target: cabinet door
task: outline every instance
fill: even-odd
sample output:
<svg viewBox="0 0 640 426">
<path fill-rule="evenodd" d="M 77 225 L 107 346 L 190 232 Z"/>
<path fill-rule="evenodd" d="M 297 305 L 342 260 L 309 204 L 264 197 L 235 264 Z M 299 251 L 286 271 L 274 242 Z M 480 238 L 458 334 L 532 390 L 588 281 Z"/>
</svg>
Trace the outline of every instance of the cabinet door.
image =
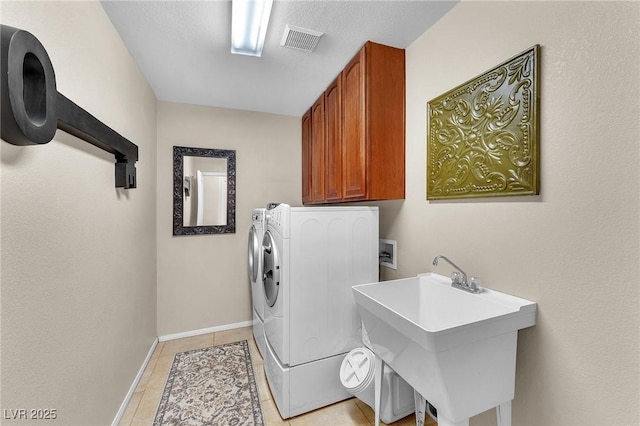
<svg viewBox="0 0 640 426">
<path fill-rule="evenodd" d="M 342 199 L 343 183 L 342 177 L 343 171 L 341 125 L 341 93 L 342 87 L 340 75 L 325 91 L 325 111 L 326 133 L 326 157 L 325 171 L 326 201 L 338 201 Z"/>
<path fill-rule="evenodd" d="M 367 198 L 380 200 L 387 199 L 401 199 L 405 197 L 405 54 L 404 50 L 369 42 L 365 46 L 366 51 L 367 135 Z"/>
<path fill-rule="evenodd" d="M 311 108 L 302 116 L 302 202 L 306 204 L 311 201 L 311 148 Z"/>
<path fill-rule="evenodd" d="M 366 137 L 365 130 L 366 126 L 365 95 L 365 48 L 358 53 L 342 72 L 342 97 L 343 119 L 342 125 L 343 171 L 343 196 L 345 200 L 366 198 Z"/>
<path fill-rule="evenodd" d="M 322 95 L 313 106 L 311 110 L 311 203 L 323 202 L 325 199 L 325 184 L 324 180 L 325 158 L 325 122 L 324 95 Z"/>
</svg>

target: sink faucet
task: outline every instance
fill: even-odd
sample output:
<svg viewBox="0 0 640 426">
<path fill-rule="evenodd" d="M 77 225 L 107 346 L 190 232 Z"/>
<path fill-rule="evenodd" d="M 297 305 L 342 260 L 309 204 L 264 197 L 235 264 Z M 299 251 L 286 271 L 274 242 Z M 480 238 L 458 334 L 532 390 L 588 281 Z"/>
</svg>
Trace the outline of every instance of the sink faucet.
<svg viewBox="0 0 640 426">
<path fill-rule="evenodd" d="M 469 281 L 466 273 L 449 259 L 445 256 L 439 255 L 434 258 L 433 263 L 434 266 L 437 266 L 439 259 L 443 259 L 457 270 L 459 272 L 453 272 L 451 276 L 452 286 L 472 293 L 479 293 L 482 291 L 480 285 L 480 280 L 475 277 L 471 277 L 470 281 Z"/>
</svg>

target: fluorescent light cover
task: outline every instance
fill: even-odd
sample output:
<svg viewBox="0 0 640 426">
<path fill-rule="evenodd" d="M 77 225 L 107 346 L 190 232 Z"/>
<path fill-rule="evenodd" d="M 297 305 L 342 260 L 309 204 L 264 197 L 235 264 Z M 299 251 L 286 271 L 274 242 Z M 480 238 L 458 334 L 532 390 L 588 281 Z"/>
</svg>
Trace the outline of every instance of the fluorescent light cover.
<svg viewBox="0 0 640 426">
<path fill-rule="evenodd" d="M 253 56 L 261 56 L 272 6 L 274 0 L 232 0 L 232 32 L 231 53 Z"/>
</svg>

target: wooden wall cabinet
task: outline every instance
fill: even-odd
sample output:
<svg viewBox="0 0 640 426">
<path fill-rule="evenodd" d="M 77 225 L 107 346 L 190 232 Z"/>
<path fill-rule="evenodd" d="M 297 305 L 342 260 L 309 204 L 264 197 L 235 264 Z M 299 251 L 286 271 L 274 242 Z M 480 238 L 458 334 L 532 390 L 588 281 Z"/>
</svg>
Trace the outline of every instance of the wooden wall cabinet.
<svg viewBox="0 0 640 426">
<path fill-rule="evenodd" d="M 311 202 L 311 108 L 302 116 L 302 185 L 302 200 L 303 204 L 307 204 Z"/>
<path fill-rule="evenodd" d="M 311 203 L 320 203 L 324 201 L 325 197 L 325 155 L 326 151 L 325 147 L 326 143 L 325 134 L 325 122 L 324 98 L 322 95 L 314 104 L 311 109 L 311 156 L 310 160 L 311 172 Z"/>
<path fill-rule="evenodd" d="M 405 57 L 404 50 L 367 42 L 302 119 L 303 137 L 303 203 L 308 204 L 398 199 L 405 198 Z M 311 188 L 308 195 L 306 188 Z"/>
<path fill-rule="evenodd" d="M 342 146 L 343 142 L 342 137 L 342 79 L 340 74 L 324 92 L 325 106 L 326 142 L 325 169 L 325 196 L 323 201 L 330 202 L 338 202 L 342 200 L 343 196 L 343 153 Z"/>
</svg>

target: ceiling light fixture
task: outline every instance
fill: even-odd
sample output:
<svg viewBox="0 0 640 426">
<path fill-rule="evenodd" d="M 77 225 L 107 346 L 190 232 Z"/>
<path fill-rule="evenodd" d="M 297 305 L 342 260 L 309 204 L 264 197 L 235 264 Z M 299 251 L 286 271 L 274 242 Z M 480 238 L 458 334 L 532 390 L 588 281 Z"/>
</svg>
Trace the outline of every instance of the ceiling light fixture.
<svg viewBox="0 0 640 426">
<path fill-rule="evenodd" d="M 272 7 L 273 0 L 232 0 L 232 30 L 231 53 L 260 57 L 263 49 L 268 23 Z"/>
</svg>

